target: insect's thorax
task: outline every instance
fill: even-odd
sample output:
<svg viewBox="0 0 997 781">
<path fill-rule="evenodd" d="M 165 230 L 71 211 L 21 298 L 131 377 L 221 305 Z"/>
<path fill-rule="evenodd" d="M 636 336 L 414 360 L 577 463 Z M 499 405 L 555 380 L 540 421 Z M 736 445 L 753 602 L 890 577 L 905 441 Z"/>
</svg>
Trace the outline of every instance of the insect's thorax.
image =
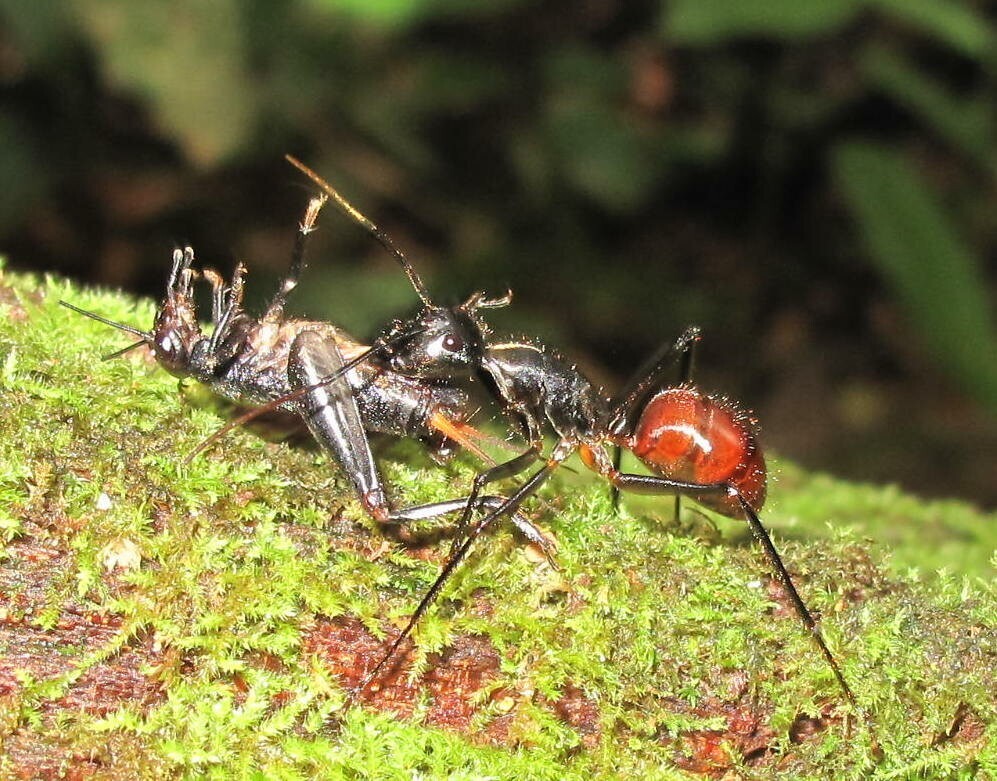
<svg viewBox="0 0 997 781">
<path fill-rule="evenodd" d="M 483 370 L 499 395 L 513 413 L 520 417 L 531 441 L 537 441 L 541 438 L 544 420 L 560 438 L 592 443 L 600 439 L 606 412 L 606 401 L 593 384 L 572 365 L 556 354 L 528 343 L 505 343 L 489 347 L 482 363 Z"/>
</svg>

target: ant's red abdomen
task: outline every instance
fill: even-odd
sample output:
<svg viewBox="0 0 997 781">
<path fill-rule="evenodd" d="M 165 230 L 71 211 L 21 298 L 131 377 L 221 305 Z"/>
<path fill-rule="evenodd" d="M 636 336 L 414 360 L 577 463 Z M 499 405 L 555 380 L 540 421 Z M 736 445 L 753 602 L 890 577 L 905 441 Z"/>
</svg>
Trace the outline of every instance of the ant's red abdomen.
<svg viewBox="0 0 997 781">
<path fill-rule="evenodd" d="M 651 470 L 667 478 L 699 484 L 727 483 L 735 487 L 755 510 L 761 509 L 766 497 L 766 470 L 764 458 L 758 445 L 753 423 L 743 412 L 726 400 L 706 396 L 690 386 L 662 390 L 649 401 L 640 418 L 630 442 L 631 449 Z M 736 498 L 728 495 L 695 496 L 701 504 L 730 517 L 741 517 L 743 513 Z"/>
</svg>

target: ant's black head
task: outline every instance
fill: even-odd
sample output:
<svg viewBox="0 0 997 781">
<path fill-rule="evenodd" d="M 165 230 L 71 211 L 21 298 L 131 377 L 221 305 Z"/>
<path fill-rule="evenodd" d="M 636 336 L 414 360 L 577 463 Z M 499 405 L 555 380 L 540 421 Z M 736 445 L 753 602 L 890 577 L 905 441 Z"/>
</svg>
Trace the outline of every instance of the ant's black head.
<svg viewBox="0 0 997 781">
<path fill-rule="evenodd" d="M 394 347 L 388 359 L 389 368 L 400 373 L 424 379 L 443 379 L 473 373 L 480 364 L 484 353 L 487 327 L 479 314 L 478 309 L 506 306 L 511 300 L 511 293 L 499 299 L 486 299 L 483 293 L 475 293 L 464 304 L 449 308 L 430 305 L 423 308 L 415 318 L 396 327 L 396 338 L 392 339 Z"/>
</svg>

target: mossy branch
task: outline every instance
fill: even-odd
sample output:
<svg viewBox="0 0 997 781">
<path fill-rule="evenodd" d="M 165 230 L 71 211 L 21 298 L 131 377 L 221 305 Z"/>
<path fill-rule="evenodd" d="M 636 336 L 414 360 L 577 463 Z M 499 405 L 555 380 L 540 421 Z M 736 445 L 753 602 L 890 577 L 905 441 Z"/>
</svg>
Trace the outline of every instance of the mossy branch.
<svg viewBox="0 0 997 781">
<path fill-rule="evenodd" d="M 741 526 L 722 520 L 721 532 L 689 506 L 682 528 L 670 522 L 671 502 L 628 501 L 623 515 L 612 514 L 603 484 L 570 473 L 529 508 L 558 541 L 560 571 L 554 571 L 504 529 L 485 540 L 417 631 L 417 649 L 359 707 L 345 708 L 344 687 L 355 684 L 437 573 L 448 543 L 419 545 L 384 536 L 363 514 L 323 454 L 238 432 L 187 467 L 182 457 L 221 423 L 218 406 L 202 395 L 192 398 L 140 351 L 107 363 L 98 357 L 122 346 L 114 333 L 55 305 L 59 298 L 143 328 L 152 321 L 152 304 L 6 273 L 0 280 L 0 373 L 3 414 L 0 532 L 5 542 L 0 579 L 0 775 L 92 771 L 112 779 L 176 775 L 410 778 L 685 778 L 697 772 L 782 778 L 996 777 L 994 670 L 997 666 L 992 554 L 997 520 L 960 503 L 924 503 L 893 489 L 850 485 L 783 466 L 764 516 L 859 698 L 875 719 L 884 758 L 873 758 L 869 735 L 850 710 Z M 449 499 L 469 483 L 473 462 L 435 468 L 411 445 L 382 462 L 399 501 Z M 884 540 L 896 547 L 891 567 Z"/>
</svg>

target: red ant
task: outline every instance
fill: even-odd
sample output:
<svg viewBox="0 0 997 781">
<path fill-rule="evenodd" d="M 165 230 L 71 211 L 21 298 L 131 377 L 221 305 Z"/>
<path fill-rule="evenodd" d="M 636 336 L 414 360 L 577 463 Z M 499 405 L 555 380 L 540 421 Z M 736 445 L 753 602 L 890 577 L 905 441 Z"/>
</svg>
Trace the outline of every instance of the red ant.
<svg viewBox="0 0 997 781">
<path fill-rule="evenodd" d="M 755 421 L 732 402 L 700 392 L 689 380 L 693 348 L 701 334 L 694 326 L 648 361 L 619 395 L 607 400 L 583 374 L 558 355 L 533 342 L 492 343 L 478 310 L 508 304 L 510 296 L 492 301 L 479 292 L 454 308 L 434 305 L 406 257 L 377 226 L 346 201 L 333 187 L 290 155 L 289 159 L 396 257 L 425 305 L 411 320 L 394 322 L 371 350 L 384 367 L 410 377 L 452 384 L 476 377 L 484 382 L 504 411 L 517 421 L 530 446 L 526 451 L 477 475 L 459 526 L 469 531 L 456 539 L 450 557 L 406 625 L 355 691 L 366 688 L 396 653 L 481 534 L 501 518 L 517 511 L 575 451 L 584 464 L 608 480 L 614 491 L 685 496 L 724 516 L 747 521 L 798 615 L 832 671 L 841 690 L 857 711 L 864 713 L 758 515 L 766 496 L 766 463 L 757 439 Z M 558 437 L 544 464 L 501 503 L 470 527 L 478 495 L 488 483 L 517 475 L 541 458 L 545 428 Z M 619 448 L 630 450 L 653 474 L 625 473 L 619 469 Z M 663 379 L 677 361 L 684 380 L 669 386 Z M 324 378 L 318 384 L 336 384 L 341 373 Z M 606 448 L 617 449 L 611 458 Z"/>
</svg>

